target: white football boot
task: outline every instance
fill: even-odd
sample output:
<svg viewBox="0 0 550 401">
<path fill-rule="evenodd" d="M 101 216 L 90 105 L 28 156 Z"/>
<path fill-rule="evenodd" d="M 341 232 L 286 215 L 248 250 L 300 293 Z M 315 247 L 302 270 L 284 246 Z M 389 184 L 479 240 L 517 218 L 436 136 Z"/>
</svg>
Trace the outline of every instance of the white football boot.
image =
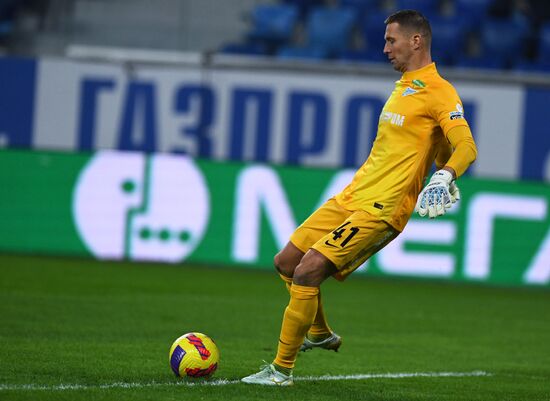
<svg viewBox="0 0 550 401">
<path fill-rule="evenodd" d="M 274 386 L 288 386 L 293 385 L 293 379 L 292 374 L 286 375 L 276 370 L 273 364 L 266 364 L 261 367 L 259 372 L 243 378 L 242 377 L 241 381 L 248 384 L 254 384 Z"/>
<path fill-rule="evenodd" d="M 305 337 L 304 342 L 300 347 L 300 351 L 304 352 L 311 349 L 316 348 L 320 348 L 328 350 L 333 350 L 337 352 L 342 343 L 342 338 L 337 334 L 333 332 L 329 337 L 323 340 L 318 342 L 314 342 Z"/>
</svg>

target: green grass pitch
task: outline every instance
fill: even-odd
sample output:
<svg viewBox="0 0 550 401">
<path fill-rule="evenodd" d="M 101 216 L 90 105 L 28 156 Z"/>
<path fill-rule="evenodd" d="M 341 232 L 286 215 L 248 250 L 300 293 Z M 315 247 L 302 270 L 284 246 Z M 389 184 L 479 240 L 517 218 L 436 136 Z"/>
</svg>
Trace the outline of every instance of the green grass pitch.
<svg viewBox="0 0 550 401">
<path fill-rule="evenodd" d="M 243 269 L 228 269 L 186 265 L 111 263 L 80 259 L 0 255 L 0 400 L 380 400 L 550 400 L 550 292 L 546 289 L 518 289 L 446 284 L 413 280 L 351 278 L 344 284 L 331 280 L 323 285 L 323 299 L 331 325 L 345 340 L 339 353 L 316 350 L 298 356 L 295 377 L 311 377 L 288 388 L 268 388 L 235 383 L 236 379 L 256 371 L 263 360 L 271 361 L 275 353 L 281 317 L 288 298 L 284 285 L 274 273 Z M 213 337 L 221 351 L 221 364 L 213 379 L 229 379 L 230 384 L 187 386 L 173 376 L 168 364 L 168 349 L 175 338 L 189 331 L 201 331 Z M 319 376 L 366 375 L 375 375 L 362 379 L 319 380 Z M 466 373 L 475 371 L 486 372 L 481 376 L 437 377 L 440 372 Z M 390 377 L 393 373 L 426 374 L 422 376 Z"/>
</svg>

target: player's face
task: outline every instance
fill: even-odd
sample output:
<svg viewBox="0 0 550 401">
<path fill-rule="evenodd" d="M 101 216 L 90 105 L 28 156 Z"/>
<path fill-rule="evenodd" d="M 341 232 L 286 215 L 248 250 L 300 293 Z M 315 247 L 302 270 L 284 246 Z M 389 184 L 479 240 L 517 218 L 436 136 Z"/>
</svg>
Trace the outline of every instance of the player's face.
<svg viewBox="0 0 550 401">
<path fill-rule="evenodd" d="M 413 42 L 410 34 L 404 30 L 400 28 L 399 24 L 394 22 L 387 25 L 384 38 L 385 38 L 384 54 L 387 56 L 394 69 L 401 72 L 407 71 L 408 65 L 413 53 Z"/>
</svg>

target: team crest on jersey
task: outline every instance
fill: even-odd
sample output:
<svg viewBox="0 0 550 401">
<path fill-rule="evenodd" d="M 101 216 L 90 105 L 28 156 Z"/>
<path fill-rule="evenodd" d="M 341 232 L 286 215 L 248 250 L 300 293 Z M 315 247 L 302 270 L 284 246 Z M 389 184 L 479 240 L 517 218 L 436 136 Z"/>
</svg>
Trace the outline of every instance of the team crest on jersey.
<svg viewBox="0 0 550 401">
<path fill-rule="evenodd" d="M 464 119 L 464 111 L 462 106 L 458 103 L 456 105 L 456 110 L 451 112 L 450 113 L 450 119 L 453 120 L 460 119 Z"/>
<path fill-rule="evenodd" d="M 406 96 L 412 95 L 418 92 L 414 89 L 410 87 L 407 87 L 405 91 L 402 94 L 403 97 Z"/>
</svg>

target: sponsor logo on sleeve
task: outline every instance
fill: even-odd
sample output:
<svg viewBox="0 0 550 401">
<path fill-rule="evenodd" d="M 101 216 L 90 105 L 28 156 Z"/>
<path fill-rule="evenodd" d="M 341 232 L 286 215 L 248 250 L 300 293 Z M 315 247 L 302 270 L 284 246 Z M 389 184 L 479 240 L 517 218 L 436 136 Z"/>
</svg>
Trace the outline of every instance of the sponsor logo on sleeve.
<svg viewBox="0 0 550 401">
<path fill-rule="evenodd" d="M 456 105 L 456 110 L 451 112 L 450 113 L 450 119 L 453 120 L 460 119 L 464 119 L 464 111 L 462 106 L 458 103 Z"/>
</svg>

